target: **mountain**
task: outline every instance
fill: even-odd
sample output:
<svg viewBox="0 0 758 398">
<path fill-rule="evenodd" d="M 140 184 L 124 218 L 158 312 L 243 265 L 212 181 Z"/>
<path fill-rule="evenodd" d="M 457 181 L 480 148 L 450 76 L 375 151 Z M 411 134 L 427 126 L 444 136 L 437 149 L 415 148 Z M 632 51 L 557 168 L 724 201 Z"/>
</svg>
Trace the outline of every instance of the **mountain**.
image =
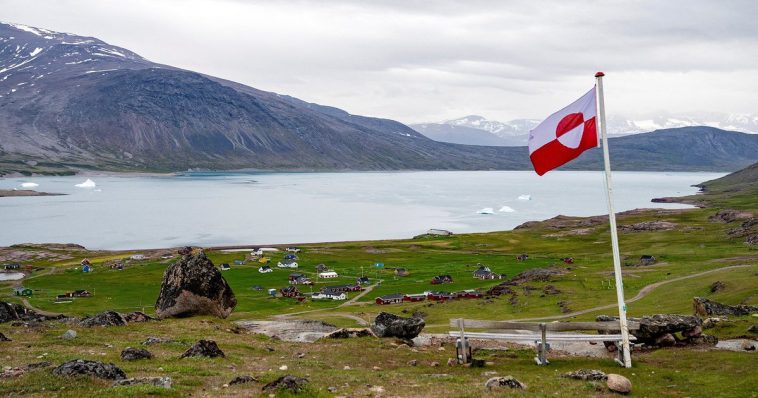
<svg viewBox="0 0 758 398">
<path fill-rule="evenodd" d="M 132 52 L 96 39 L 15 24 L 0 24 L 0 173 L 69 173 L 79 170 L 145 171 L 174 171 L 190 169 L 345 170 L 389 170 L 412 169 L 437 170 L 522 170 L 531 168 L 526 147 L 461 145 L 433 141 L 398 121 L 354 115 L 342 110 L 260 90 L 222 79 L 151 62 Z M 615 139 L 611 145 L 616 170 L 735 170 L 758 160 L 758 137 L 714 129 L 692 128 L 685 133 L 675 130 Z M 472 118 L 455 124 L 460 128 L 471 128 L 503 139 L 515 137 L 535 121 L 517 121 L 502 125 Z M 575 169 L 600 169 L 598 151 L 591 151 L 570 166 Z"/>
<path fill-rule="evenodd" d="M 410 127 L 422 134 L 436 141 L 462 144 L 475 145 L 519 146 L 525 145 L 530 130 L 539 124 L 540 120 L 530 119 L 517 119 L 506 122 L 490 120 L 478 115 L 470 115 L 461 118 L 432 123 L 411 124 Z M 706 113 L 693 116 L 677 115 L 659 115 L 648 118 L 631 119 L 616 115 L 609 115 L 607 119 L 607 129 L 609 136 L 620 136 L 673 128 L 703 126 L 715 127 L 724 130 L 752 133 L 758 133 L 758 115 L 744 114 L 731 114 Z"/>
</svg>

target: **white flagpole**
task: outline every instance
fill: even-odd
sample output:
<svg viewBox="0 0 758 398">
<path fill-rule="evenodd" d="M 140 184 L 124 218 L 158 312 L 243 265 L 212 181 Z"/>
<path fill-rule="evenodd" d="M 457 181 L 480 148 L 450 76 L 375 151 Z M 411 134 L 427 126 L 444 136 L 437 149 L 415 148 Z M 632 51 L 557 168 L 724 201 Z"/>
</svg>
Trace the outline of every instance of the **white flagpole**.
<svg viewBox="0 0 758 398">
<path fill-rule="evenodd" d="M 598 102 L 598 128 L 601 134 L 604 160 L 605 172 L 606 193 L 609 217 L 616 289 L 619 313 L 619 320 L 622 338 L 623 367 L 630 368 L 631 364 L 630 347 L 626 313 L 626 305 L 624 299 L 623 285 L 616 222 L 612 199 L 612 188 L 610 162 L 606 125 L 603 88 L 602 82 L 603 72 L 597 72 L 595 76 Z"/>
</svg>

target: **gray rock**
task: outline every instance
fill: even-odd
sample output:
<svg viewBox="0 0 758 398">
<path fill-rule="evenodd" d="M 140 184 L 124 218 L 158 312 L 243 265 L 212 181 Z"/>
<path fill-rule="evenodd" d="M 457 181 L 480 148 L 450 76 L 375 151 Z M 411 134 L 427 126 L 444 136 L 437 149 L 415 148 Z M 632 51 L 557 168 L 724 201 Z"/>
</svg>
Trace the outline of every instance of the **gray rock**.
<svg viewBox="0 0 758 398">
<path fill-rule="evenodd" d="M 562 374 L 561 377 L 582 380 L 607 380 L 607 375 L 603 372 L 599 370 L 591 369 L 582 369 L 575 371 Z"/>
<path fill-rule="evenodd" d="M 136 322 L 146 322 L 154 320 L 155 319 L 151 317 L 142 312 L 138 311 L 137 311 L 124 315 L 124 317 L 125 321 L 129 323 Z"/>
<path fill-rule="evenodd" d="M 61 335 L 61 338 L 64 339 L 69 340 L 73 339 L 77 337 L 77 332 L 73 330 L 69 329 Z"/>
<path fill-rule="evenodd" d="M 196 343 L 181 355 L 181 358 L 194 357 L 200 356 L 213 358 L 216 357 L 225 357 L 224 352 L 220 349 L 215 341 L 209 340 L 200 340 Z"/>
<path fill-rule="evenodd" d="M 282 389 L 287 390 L 293 393 L 297 393 L 301 391 L 308 383 L 308 379 L 294 376 L 290 375 L 285 375 L 265 385 L 262 390 L 265 392 L 275 392 Z"/>
<path fill-rule="evenodd" d="M 83 376 L 88 376 L 111 380 L 121 380 L 126 379 L 125 373 L 115 365 L 111 363 L 106 363 L 94 361 L 78 359 L 66 362 L 57 367 L 53 370 L 53 374 L 66 377 Z"/>
<path fill-rule="evenodd" d="M 192 251 L 166 269 L 158 298 L 155 305 L 156 314 L 159 318 L 172 317 L 183 317 L 197 315 L 213 315 L 224 319 L 231 313 L 237 302 L 232 290 L 220 272 L 202 251 Z"/>
<path fill-rule="evenodd" d="M 252 382 L 256 382 L 258 381 L 255 377 L 247 375 L 242 375 L 244 376 L 238 376 L 231 380 L 228 384 L 231 386 L 231 385 L 242 384 Z"/>
<path fill-rule="evenodd" d="M 663 347 L 670 347 L 675 345 L 677 341 L 675 337 L 670 333 L 666 333 L 657 337 L 655 340 L 655 345 L 657 345 Z"/>
<path fill-rule="evenodd" d="M 86 318 L 79 322 L 80 326 L 88 327 L 101 326 L 123 326 L 127 325 L 127 322 L 122 315 L 114 311 L 106 311 L 99 314 Z"/>
<path fill-rule="evenodd" d="M 715 281 L 717 282 L 712 283 L 710 287 L 710 291 L 711 293 L 715 293 L 723 290 L 727 287 L 726 286 L 723 282 L 719 281 Z"/>
<path fill-rule="evenodd" d="M 716 336 L 708 335 L 699 335 L 701 336 L 691 337 L 687 339 L 687 343 L 691 345 L 714 346 L 718 343 L 718 339 Z"/>
<path fill-rule="evenodd" d="M 166 388 L 166 389 L 170 389 L 172 386 L 172 381 L 171 377 L 145 377 L 131 378 L 120 380 L 118 380 L 112 385 L 117 386 L 123 386 L 143 384 Z"/>
<path fill-rule="evenodd" d="M 160 337 L 152 336 L 148 336 L 145 341 L 142 342 L 142 345 L 152 345 L 156 344 L 173 342 L 173 340 L 169 339 L 165 339 Z"/>
<path fill-rule="evenodd" d="M 525 389 L 526 385 L 509 375 L 504 377 L 493 377 L 489 379 L 485 382 L 485 388 L 489 391 L 505 389 L 505 388 L 512 389 Z"/>
<path fill-rule="evenodd" d="M 646 316 L 639 318 L 629 318 L 629 319 L 640 323 L 640 329 L 635 331 L 630 331 L 637 339 L 637 343 L 654 344 L 657 338 L 666 334 L 673 334 L 680 332 L 690 331 L 702 325 L 702 321 L 697 316 L 691 316 L 672 314 L 658 314 L 650 316 Z M 596 317 L 596 321 L 618 321 L 617 317 L 602 315 Z"/>
<path fill-rule="evenodd" d="M 346 338 L 365 337 L 377 337 L 372 331 L 371 329 L 365 328 L 340 328 L 322 337 L 326 339 Z"/>
<path fill-rule="evenodd" d="M 753 325 L 746 331 L 749 333 L 758 333 L 758 325 Z"/>
<path fill-rule="evenodd" d="M 756 349 L 756 347 L 755 342 L 754 342 L 750 340 L 743 340 L 740 346 L 740 348 L 746 351 L 755 351 Z"/>
<path fill-rule="evenodd" d="M 693 300 L 693 305 L 695 313 L 701 316 L 723 315 L 744 316 L 758 311 L 758 306 L 740 305 L 733 306 L 711 301 L 705 298 L 695 297 Z"/>
<path fill-rule="evenodd" d="M 631 381 L 627 378 L 621 375 L 615 374 L 608 374 L 606 383 L 607 383 L 608 388 L 612 391 L 623 394 L 627 394 L 632 391 L 632 386 Z"/>
<path fill-rule="evenodd" d="M 406 318 L 385 312 L 381 312 L 375 319 L 371 326 L 371 329 L 377 337 L 397 337 L 403 339 L 413 339 L 422 331 L 425 325 L 425 320 L 418 318 Z"/>
<path fill-rule="evenodd" d="M 121 359 L 127 361 L 131 361 L 143 359 L 152 359 L 153 357 L 152 353 L 144 349 L 128 347 L 122 351 L 120 355 Z"/>
<path fill-rule="evenodd" d="M 0 333 L 0 341 L 11 341 L 13 340 L 7 337 L 2 333 Z"/>
</svg>

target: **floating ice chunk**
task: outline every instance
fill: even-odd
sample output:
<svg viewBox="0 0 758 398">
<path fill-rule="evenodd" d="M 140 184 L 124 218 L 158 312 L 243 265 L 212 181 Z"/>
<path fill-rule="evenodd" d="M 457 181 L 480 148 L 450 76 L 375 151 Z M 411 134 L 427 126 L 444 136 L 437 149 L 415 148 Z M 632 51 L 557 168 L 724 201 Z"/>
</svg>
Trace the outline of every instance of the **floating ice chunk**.
<svg viewBox="0 0 758 398">
<path fill-rule="evenodd" d="M 501 212 L 514 212 L 516 211 L 512 208 L 506 205 L 504 205 L 498 210 Z"/>
<path fill-rule="evenodd" d="M 39 184 L 31 182 L 25 182 L 21 184 L 21 187 L 26 188 L 31 188 L 38 187 L 39 185 Z"/>
<path fill-rule="evenodd" d="M 518 198 L 520 200 L 528 201 L 531 200 L 531 195 L 525 194 L 521 195 L 519 195 Z"/>
<path fill-rule="evenodd" d="M 85 182 L 78 184 L 74 185 L 77 187 L 82 188 L 92 188 L 96 187 L 96 183 L 90 179 L 87 179 Z"/>
<path fill-rule="evenodd" d="M 484 208 L 478 211 L 477 213 L 480 214 L 494 214 L 494 212 L 493 208 L 487 207 L 489 208 Z"/>
</svg>

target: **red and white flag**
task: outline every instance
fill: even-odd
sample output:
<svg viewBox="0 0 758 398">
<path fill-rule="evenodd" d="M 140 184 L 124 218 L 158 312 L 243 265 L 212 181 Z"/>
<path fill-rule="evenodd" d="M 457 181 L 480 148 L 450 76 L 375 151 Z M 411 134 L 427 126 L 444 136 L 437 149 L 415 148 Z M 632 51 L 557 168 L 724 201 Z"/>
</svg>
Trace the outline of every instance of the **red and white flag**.
<svg viewBox="0 0 758 398">
<path fill-rule="evenodd" d="M 528 144 L 531 161 L 537 174 L 541 175 L 574 159 L 586 150 L 596 147 L 598 143 L 596 124 L 596 91 L 594 86 L 590 91 L 568 106 L 550 116 L 536 127 L 530 131 Z"/>
</svg>

